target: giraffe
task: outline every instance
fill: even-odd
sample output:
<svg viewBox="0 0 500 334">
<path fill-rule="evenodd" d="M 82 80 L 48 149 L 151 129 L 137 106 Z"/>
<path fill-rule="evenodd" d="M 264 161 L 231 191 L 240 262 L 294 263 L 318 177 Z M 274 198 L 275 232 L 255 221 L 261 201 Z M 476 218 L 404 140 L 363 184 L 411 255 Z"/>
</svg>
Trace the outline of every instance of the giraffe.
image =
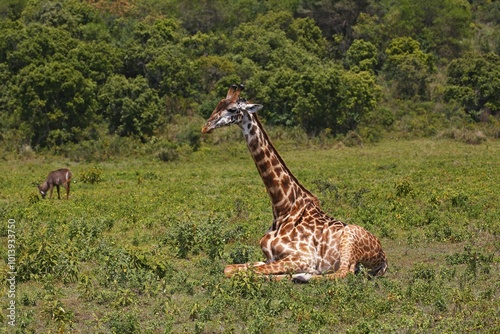
<svg viewBox="0 0 500 334">
<path fill-rule="evenodd" d="M 225 277 L 231 277 L 241 270 L 253 270 L 260 276 L 278 280 L 289 278 L 295 282 L 304 283 L 312 279 L 332 279 L 345 277 L 349 273 L 358 272 L 360 263 L 369 269 L 369 274 L 373 276 L 383 276 L 388 267 L 386 257 L 378 239 L 364 228 L 356 225 L 346 224 L 327 215 L 321 208 L 318 198 L 303 186 L 291 172 L 275 148 L 256 114 L 263 106 L 259 104 L 252 104 L 239 95 L 245 86 L 241 85 L 231 85 L 225 99 L 221 99 L 202 129 L 202 133 L 209 133 L 214 129 L 235 124 L 241 128 L 254 162 L 266 188 L 272 204 L 273 221 L 271 226 L 259 242 L 266 259 L 265 263 L 261 262 L 227 265 L 224 271 Z"/>
</svg>

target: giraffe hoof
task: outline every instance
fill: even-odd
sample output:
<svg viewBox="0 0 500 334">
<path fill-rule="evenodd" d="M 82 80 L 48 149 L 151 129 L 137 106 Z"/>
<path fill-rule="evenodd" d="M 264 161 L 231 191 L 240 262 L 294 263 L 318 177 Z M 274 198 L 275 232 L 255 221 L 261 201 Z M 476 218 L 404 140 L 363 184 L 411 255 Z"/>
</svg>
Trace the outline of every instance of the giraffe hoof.
<svg viewBox="0 0 500 334">
<path fill-rule="evenodd" d="M 298 284 L 304 284 L 308 283 L 308 282 L 312 276 L 309 274 L 298 274 L 292 276 L 292 282 Z"/>
</svg>

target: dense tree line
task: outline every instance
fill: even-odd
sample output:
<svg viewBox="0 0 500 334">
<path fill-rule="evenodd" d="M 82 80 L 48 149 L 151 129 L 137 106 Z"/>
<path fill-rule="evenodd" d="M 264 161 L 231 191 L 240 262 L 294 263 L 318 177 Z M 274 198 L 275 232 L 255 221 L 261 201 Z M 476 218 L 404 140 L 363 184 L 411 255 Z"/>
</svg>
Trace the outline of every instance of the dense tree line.
<svg viewBox="0 0 500 334">
<path fill-rule="evenodd" d="M 247 97 L 266 105 L 261 115 L 268 123 L 303 128 L 310 136 L 323 132 L 340 134 L 363 127 L 374 130 L 378 126 L 387 128 L 409 108 L 408 103 L 421 106 L 426 113 L 440 113 L 443 119 L 459 118 L 465 121 L 487 121 L 500 115 L 500 3 L 488 0 L 403 0 L 394 2 L 389 0 L 232 0 L 184 0 L 88 1 L 6 0 L 0 6 L 0 124 L 3 140 L 38 147 L 55 147 L 71 142 L 79 142 L 97 137 L 97 128 L 105 126 L 108 133 L 139 138 L 146 141 L 175 115 L 207 115 L 232 82 L 244 82 L 248 88 Z"/>
</svg>

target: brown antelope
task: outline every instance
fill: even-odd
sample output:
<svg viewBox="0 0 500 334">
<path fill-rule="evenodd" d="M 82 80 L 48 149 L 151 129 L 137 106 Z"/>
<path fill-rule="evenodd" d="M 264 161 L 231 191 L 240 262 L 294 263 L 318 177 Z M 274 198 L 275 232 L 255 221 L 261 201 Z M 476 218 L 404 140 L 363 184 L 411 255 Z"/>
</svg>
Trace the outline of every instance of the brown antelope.
<svg viewBox="0 0 500 334">
<path fill-rule="evenodd" d="M 71 171 L 65 168 L 50 172 L 47 178 L 43 184 L 38 186 L 39 191 L 44 199 L 48 191 L 50 188 L 50 194 L 49 198 L 52 198 L 53 187 L 56 186 L 58 195 L 58 199 L 60 199 L 60 186 L 63 185 L 66 190 L 66 199 L 69 199 L 70 186 L 72 175 Z"/>
</svg>

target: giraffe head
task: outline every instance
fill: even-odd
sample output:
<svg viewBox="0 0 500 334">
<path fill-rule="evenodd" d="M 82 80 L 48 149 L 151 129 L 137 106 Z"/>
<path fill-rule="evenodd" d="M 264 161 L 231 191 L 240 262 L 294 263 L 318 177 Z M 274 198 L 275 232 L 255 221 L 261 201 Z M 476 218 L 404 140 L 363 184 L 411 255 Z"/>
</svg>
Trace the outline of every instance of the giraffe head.
<svg viewBox="0 0 500 334">
<path fill-rule="evenodd" d="M 237 85 L 233 84 L 229 89 L 225 99 L 221 99 L 221 100 L 205 124 L 202 129 L 202 133 L 208 133 L 217 128 L 241 123 L 245 115 L 252 114 L 260 110 L 263 106 L 259 104 L 252 104 L 247 102 L 246 99 L 240 97 L 240 93 L 244 88 L 243 84 Z"/>
</svg>

